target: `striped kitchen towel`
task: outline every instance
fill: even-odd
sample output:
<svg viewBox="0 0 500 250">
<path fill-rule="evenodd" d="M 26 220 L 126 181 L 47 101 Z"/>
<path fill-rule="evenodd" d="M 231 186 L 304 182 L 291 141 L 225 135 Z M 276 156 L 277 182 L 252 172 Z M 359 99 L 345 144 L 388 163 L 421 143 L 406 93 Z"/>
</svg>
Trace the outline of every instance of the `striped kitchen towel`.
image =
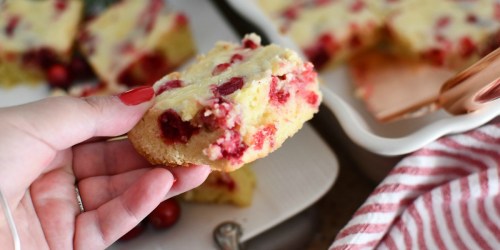
<svg viewBox="0 0 500 250">
<path fill-rule="evenodd" d="M 358 210 L 350 221 L 338 234 L 330 249 L 500 249 L 500 123 L 485 126 L 465 133 L 443 137 L 406 157 L 395 167 Z"/>
</svg>

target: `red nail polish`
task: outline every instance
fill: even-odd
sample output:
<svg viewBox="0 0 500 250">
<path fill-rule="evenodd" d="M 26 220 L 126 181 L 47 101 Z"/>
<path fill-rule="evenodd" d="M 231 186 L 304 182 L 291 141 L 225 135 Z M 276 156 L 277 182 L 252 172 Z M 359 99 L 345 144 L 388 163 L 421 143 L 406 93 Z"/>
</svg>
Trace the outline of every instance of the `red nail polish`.
<svg viewBox="0 0 500 250">
<path fill-rule="evenodd" d="M 122 93 L 118 96 L 121 101 L 125 104 L 129 106 L 137 105 L 148 101 L 152 99 L 155 95 L 154 90 L 151 86 L 141 86 Z"/>
</svg>

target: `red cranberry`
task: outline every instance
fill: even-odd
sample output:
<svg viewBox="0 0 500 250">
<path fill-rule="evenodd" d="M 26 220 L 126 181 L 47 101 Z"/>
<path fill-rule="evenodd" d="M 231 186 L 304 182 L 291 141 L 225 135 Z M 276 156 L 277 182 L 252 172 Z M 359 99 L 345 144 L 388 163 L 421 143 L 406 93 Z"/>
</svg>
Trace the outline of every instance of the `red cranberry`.
<svg viewBox="0 0 500 250">
<path fill-rule="evenodd" d="M 74 56 L 71 61 L 69 65 L 70 71 L 72 76 L 76 79 L 85 79 L 89 78 L 93 76 L 93 73 L 91 68 L 89 64 L 80 56 Z"/>
<path fill-rule="evenodd" d="M 225 130 L 223 136 L 216 140 L 216 142 L 212 143 L 209 147 L 215 147 L 219 149 L 221 154 L 217 159 L 225 159 L 233 161 L 238 161 L 239 163 L 241 157 L 249 147 L 243 142 L 241 134 L 237 131 L 233 130 Z"/>
<path fill-rule="evenodd" d="M 171 89 L 178 88 L 182 87 L 183 83 L 183 81 L 181 80 L 179 80 L 175 79 L 177 80 L 172 80 L 168 81 L 159 87 L 157 91 L 156 95 L 159 95 L 166 91 L 170 90 Z"/>
<path fill-rule="evenodd" d="M 132 239 L 136 238 L 140 235 L 145 231 L 145 226 L 143 222 L 141 222 L 120 238 L 119 241 L 128 241 Z"/>
<path fill-rule="evenodd" d="M 229 63 L 223 63 L 219 64 L 213 69 L 212 74 L 213 76 L 218 75 L 223 72 L 228 68 L 234 63 L 238 61 L 242 61 L 243 60 L 243 56 L 240 54 L 237 53 L 233 55 L 232 56 Z"/>
<path fill-rule="evenodd" d="M 68 87 L 71 83 L 72 82 L 72 78 L 67 68 L 62 65 L 58 64 L 55 64 L 49 68 L 46 74 L 47 74 L 47 80 L 51 86 L 56 87 L 60 87 L 64 88 Z"/>
<path fill-rule="evenodd" d="M 177 112 L 172 109 L 168 109 L 163 113 L 159 116 L 158 120 L 161 131 L 163 136 L 167 143 L 175 143 L 177 142 L 182 143 L 187 143 L 193 134 L 198 132 L 199 128 L 192 126 L 188 121 L 183 121 Z"/>
<path fill-rule="evenodd" d="M 170 227 L 174 225 L 179 219 L 181 212 L 180 205 L 175 199 L 171 198 L 160 203 L 159 206 L 154 209 L 147 217 L 148 221 L 154 228 L 159 229 L 165 229 Z"/>
<path fill-rule="evenodd" d="M 179 26 L 185 26 L 187 25 L 189 21 L 187 17 L 184 13 L 177 13 L 177 15 L 175 17 L 175 23 Z"/>
<path fill-rule="evenodd" d="M 446 53 L 443 49 L 437 48 L 433 48 L 423 53 L 423 57 L 428 60 L 435 65 L 439 66 L 443 66 L 445 62 L 445 59 Z"/>
<path fill-rule="evenodd" d="M 314 2 L 316 6 L 320 6 L 325 5 L 331 2 L 331 0 L 315 0 Z"/>
<path fill-rule="evenodd" d="M 322 34 L 318 39 L 318 43 L 326 47 L 327 47 L 331 44 L 335 44 L 336 43 L 335 39 L 331 34 L 325 33 L 326 34 Z"/>
<path fill-rule="evenodd" d="M 230 137 L 229 139 L 217 144 L 217 145 L 221 147 L 222 151 L 222 157 L 226 159 L 237 159 L 241 158 L 241 157 L 247 149 L 248 147 L 243 141 L 241 135 L 236 131 L 230 130 Z"/>
<path fill-rule="evenodd" d="M 147 8 L 143 13 L 139 20 L 139 24 L 144 28 L 147 33 L 151 32 L 153 28 L 157 18 L 158 14 L 164 6 L 164 2 L 161 0 L 150 0 L 149 6 Z"/>
<path fill-rule="evenodd" d="M 311 91 L 311 92 L 308 93 L 306 97 L 306 102 L 313 106 L 317 106 L 318 100 L 319 98 L 317 94 Z"/>
<path fill-rule="evenodd" d="M 223 72 L 232 65 L 229 63 L 222 63 L 220 64 L 219 64 L 214 68 L 212 72 L 212 76 L 214 76 L 218 75 Z"/>
<path fill-rule="evenodd" d="M 316 68 L 321 69 L 330 60 L 331 56 L 335 54 L 340 47 L 333 36 L 330 34 L 322 34 L 318 39 L 315 45 L 304 49 L 304 51 L 309 60 L 313 63 Z"/>
<path fill-rule="evenodd" d="M 295 20 L 298 16 L 299 12 L 299 6 L 294 5 L 285 9 L 282 15 L 287 19 L 291 20 Z"/>
<path fill-rule="evenodd" d="M 466 18 L 466 21 L 469 23 L 476 23 L 478 20 L 477 16 L 473 14 L 468 14 Z"/>
<path fill-rule="evenodd" d="M 494 18 L 498 21 L 500 21 L 500 3 L 496 2 L 494 5 Z"/>
<path fill-rule="evenodd" d="M 251 50 L 255 49 L 259 47 L 259 45 L 255 43 L 255 42 L 250 39 L 244 39 L 243 42 L 243 47 L 249 49 L 253 49 Z"/>
<path fill-rule="evenodd" d="M 279 78 L 275 76 L 273 76 L 271 80 L 269 94 L 270 102 L 275 105 L 283 104 L 287 102 L 290 96 L 290 93 L 282 89 L 278 89 L 278 84 Z"/>
<path fill-rule="evenodd" d="M 67 0 L 57 0 L 56 2 L 55 0 L 54 6 L 57 12 L 59 12 L 59 13 L 64 11 L 67 7 Z"/>
<path fill-rule="evenodd" d="M 353 34 L 350 39 L 349 42 L 349 47 L 353 49 L 358 48 L 362 45 L 362 41 L 359 35 L 357 34 Z"/>
<path fill-rule="evenodd" d="M 24 64 L 31 67 L 38 67 L 47 70 L 53 65 L 59 63 L 59 62 L 56 55 L 51 49 L 45 48 L 42 48 L 38 49 L 29 51 L 24 54 L 23 53 L 22 60 L 23 64 Z"/>
<path fill-rule="evenodd" d="M 263 147 L 266 138 L 270 138 L 274 136 L 276 132 L 276 128 L 273 124 L 269 124 L 271 125 L 267 125 L 264 129 L 262 129 L 255 134 L 254 134 L 253 138 L 256 151 L 257 150 L 261 150 Z M 273 146 L 271 143 L 271 147 Z"/>
<path fill-rule="evenodd" d="M 358 0 L 354 2 L 351 6 L 351 11 L 354 12 L 358 12 L 362 10 L 365 6 L 365 4 L 362 0 Z"/>
<path fill-rule="evenodd" d="M 242 88 L 244 84 L 244 81 L 242 77 L 232 77 L 226 82 L 216 87 L 214 95 L 220 95 L 224 96 L 229 95 Z"/>
<path fill-rule="evenodd" d="M 243 61 L 243 55 L 237 53 L 235 54 L 231 57 L 230 62 L 231 64 L 236 62 L 239 61 Z"/>
<path fill-rule="evenodd" d="M 7 24 L 5 28 L 5 32 L 7 36 L 12 36 L 15 30 L 19 23 L 20 19 L 20 17 L 18 16 L 13 16 L 8 19 Z"/>
<path fill-rule="evenodd" d="M 439 28 L 437 29 L 443 28 L 449 25 L 451 21 L 450 17 L 448 16 L 444 16 L 440 18 L 436 21 L 436 28 Z"/>
<path fill-rule="evenodd" d="M 476 50 L 476 47 L 474 43 L 470 37 L 463 37 L 460 41 L 461 53 L 460 53 L 463 58 L 467 58 L 473 55 Z"/>
<path fill-rule="evenodd" d="M 231 177 L 228 173 L 221 172 L 217 179 L 216 180 L 215 184 L 218 186 L 224 187 L 229 191 L 231 192 L 235 190 L 237 185 L 236 186 L 236 182 Z"/>
<path fill-rule="evenodd" d="M 227 124 L 227 117 L 229 116 L 232 109 L 232 105 L 227 101 L 222 98 L 217 98 L 213 106 L 208 106 L 202 109 L 197 113 L 196 118 L 196 123 L 210 131 L 213 131 L 220 128 L 229 128 L 235 125 L 233 124 Z"/>
</svg>

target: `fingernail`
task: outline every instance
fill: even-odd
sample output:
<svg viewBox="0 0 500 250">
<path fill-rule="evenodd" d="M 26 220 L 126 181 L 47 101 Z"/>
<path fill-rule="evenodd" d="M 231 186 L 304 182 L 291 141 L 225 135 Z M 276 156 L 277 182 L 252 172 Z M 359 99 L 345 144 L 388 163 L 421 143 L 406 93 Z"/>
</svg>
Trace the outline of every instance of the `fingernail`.
<svg viewBox="0 0 500 250">
<path fill-rule="evenodd" d="M 142 86 L 127 91 L 118 95 L 119 99 L 125 104 L 129 106 L 137 105 L 148 101 L 152 99 L 155 95 L 154 90 L 151 86 Z"/>
</svg>

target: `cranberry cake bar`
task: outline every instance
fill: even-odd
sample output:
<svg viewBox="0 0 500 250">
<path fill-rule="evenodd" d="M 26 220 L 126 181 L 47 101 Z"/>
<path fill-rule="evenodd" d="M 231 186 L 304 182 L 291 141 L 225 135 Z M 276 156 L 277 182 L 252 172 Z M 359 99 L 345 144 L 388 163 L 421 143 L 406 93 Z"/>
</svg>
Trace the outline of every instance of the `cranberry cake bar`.
<svg viewBox="0 0 500 250">
<path fill-rule="evenodd" d="M 445 0 L 441 1 L 427 0 L 405 1 L 387 21 L 389 31 L 401 49 L 416 58 L 420 58 L 439 66 L 443 66 L 458 70 L 465 68 L 487 53 L 500 42 L 496 34 L 500 29 L 500 3 L 492 0 L 480 0 L 476 1 L 460 0 Z"/>
<path fill-rule="evenodd" d="M 195 47 L 189 25 L 187 16 L 180 12 L 170 11 L 165 5 L 163 0 L 155 0 L 133 1 L 119 1 L 110 7 L 98 16 L 87 23 L 79 35 L 79 40 L 82 51 L 101 80 L 110 85 L 124 84 L 130 86 L 148 84 L 152 84 L 194 55 Z"/>
<path fill-rule="evenodd" d="M 232 204 L 241 207 L 246 207 L 251 205 L 256 182 L 254 173 L 250 166 L 246 165 L 237 170 L 229 173 L 217 171 L 212 172 L 204 183 L 198 187 L 185 193 L 181 196 L 183 200 L 190 202 L 210 203 L 227 204 Z"/>
<path fill-rule="evenodd" d="M 265 156 L 282 145 L 283 141 L 298 131 L 306 121 L 312 118 L 321 101 L 317 76 L 311 63 L 305 62 L 293 51 L 275 45 L 261 46 L 258 35 L 252 34 L 244 37 L 241 44 L 219 42 L 216 47 L 205 55 L 198 57 L 197 61 L 181 73 L 173 72 L 154 84 L 156 94 L 155 103 L 128 136 L 138 151 L 154 164 L 173 164 L 177 165 L 208 164 L 214 169 L 228 172 L 237 169 L 244 164 Z"/>
<path fill-rule="evenodd" d="M 37 1 L 27 0 L 8 0 L 0 2 L 0 85 L 9 86 L 22 82 L 37 82 L 43 80 L 52 65 L 69 61 L 78 26 L 81 19 L 83 8 L 83 2 L 79 0 L 41 0 Z"/>
<path fill-rule="evenodd" d="M 289 35 L 302 50 L 311 62 L 319 69 L 329 68 L 336 65 L 352 55 L 362 50 L 375 44 L 378 40 L 379 32 L 384 20 L 370 8 L 367 1 L 363 0 L 304 0 L 300 1 L 294 0 L 286 0 L 272 1 L 260 0 L 259 3 L 262 8 L 271 18 L 277 25 L 282 33 Z"/>
</svg>

